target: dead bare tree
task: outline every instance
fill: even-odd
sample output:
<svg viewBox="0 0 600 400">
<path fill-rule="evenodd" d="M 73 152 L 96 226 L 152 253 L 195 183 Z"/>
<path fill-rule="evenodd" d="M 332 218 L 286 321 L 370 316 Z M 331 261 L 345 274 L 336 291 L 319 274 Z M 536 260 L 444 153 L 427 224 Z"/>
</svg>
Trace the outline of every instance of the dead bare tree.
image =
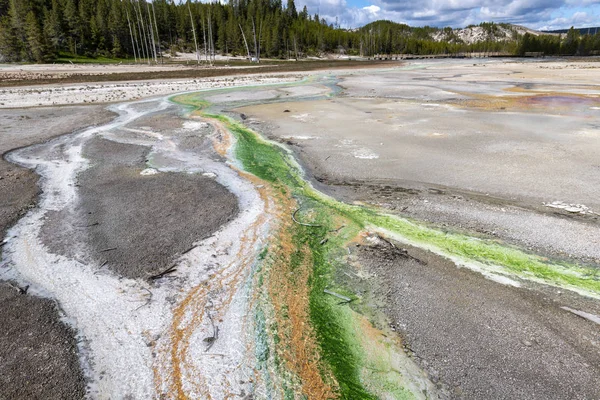
<svg viewBox="0 0 600 400">
<path fill-rule="evenodd" d="M 131 38 L 133 51 L 134 55 L 134 62 L 137 63 L 137 57 L 136 46 L 133 34 L 133 32 L 130 19 L 128 9 L 127 11 L 127 7 L 125 10 L 126 11 L 126 15 Z"/>
<path fill-rule="evenodd" d="M 248 60 L 251 61 L 251 57 L 248 45 L 245 34 L 244 35 L 244 31 L 242 28 L 241 24 L 238 24 L 241 31 L 242 35 L 244 41 L 248 56 Z"/>
<path fill-rule="evenodd" d="M 258 43 L 258 61 L 260 62 L 261 44 L 262 32 L 262 28 L 264 20 L 262 17 L 259 28 Z"/>
<path fill-rule="evenodd" d="M 150 63 L 149 52 L 147 44 L 145 31 L 142 14 L 141 12 L 141 8 L 139 4 L 139 0 L 136 0 L 137 6 L 137 10 L 134 4 L 134 10 L 136 13 L 136 17 L 138 25 L 138 31 L 143 48 L 144 52 L 144 58 L 148 58 L 148 63 Z"/>
<path fill-rule="evenodd" d="M 152 47 L 152 53 L 154 58 L 154 62 L 157 63 L 158 62 L 157 57 L 156 46 L 153 26 L 152 19 L 148 2 L 146 0 L 146 6 L 148 17 L 148 21 L 149 33 L 150 37 L 149 41 Z"/>
<path fill-rule="evenodd" d="M 203 37 L 204 44 L 204 48 L 205 62 L 208 63 L 208 51 L 206 35 L 206 28 L 204 20 L 204 19 L 203 15 L 201 19 L 202 23 Z"/>
<path fill-rule="evenodd" d="M 156 14 L 154 6 L 154 2 L 152 2 L 152 11 L 154 20 L 154 24 L 156 32 L 156 36 L 158 44 L 158 49 L 160 56 L 161 60 L 161 64 L 163 62 L 162 49 L 161 51 L 160 41 L 160 37 L 158 31 L 158 26 L 156 20 Z"/>
<path fill-rule="evenodd" d="M 196 57 L 198 66 L 200 64 L 199 53 L 196 35 L 195 27 L 193 19 L 191 10 L 190 1 L 188 0 L 188 10 L 189 12 L 192 29 L 194 40 L 196 52 Z"/>
<path fill-rule="evenodd" d="M 208 24 L 209 45 L 209 51 L 210 55 L 209 57 L 211 66 L 213 65 L 214 57 L 214 46 L 212 30 L 212 22 L 210 10 L 209 8 L 207 19 L 208 18 L 207 22 Z"/>
<path fill-rule="evenodd" d="M 256 60 L 259 64 L 260 61 L 259 56 L 258 41 L 257 43 L 256 28 L 254 18 L 253 16 L 252 18 L 252 24 L 253 32 L 254 44 L 255 56 Z"/>
</svg>

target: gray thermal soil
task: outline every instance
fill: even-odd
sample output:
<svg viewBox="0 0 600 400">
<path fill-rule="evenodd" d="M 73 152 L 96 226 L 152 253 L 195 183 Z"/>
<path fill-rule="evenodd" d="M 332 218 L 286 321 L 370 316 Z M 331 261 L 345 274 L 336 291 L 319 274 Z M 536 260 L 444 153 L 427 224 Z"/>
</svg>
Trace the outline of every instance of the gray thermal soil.
<svg viewBox="0 0 600 400">
<path fill-rule="evenodd" d="M 429 223 L 437 228 L 500 241 L 552 259 L 600 266 L 599 177 L 598 154 L 599 138 L 597 85 L 577 69 L 560 80 L 539 64 L 486 62 L 483 68 L 470 62 L 429 63 L 406 69 L 341 77 L 342 95 L 329 99 L 256 105 L 234 109 L 245 116 L 244 123 L 292 149 L 316 188 L 346 203 L 368 204 L 392 213 Z M 383 241 L 375 247 L 359 246 L 355 263 L 366 270 L 368 278 L 339 277 L 349 287 L 356 288 L 365 301 L 384 313 L 392 328 L 401 335 L 410 354 L 449 397 L 487 399 L 600 399 L 600 326 L 561 308 L 566 307 L 600 316 L 600 303 L 567 291 L 523 281 L 520 288 L 503 285 L 428 252 L 410 247 L 405 254 Z M 585 204 L 596 213 L 576 213 L 545 206 L 554 201 Z"/>
<path fill-rule="evenodd" d="M 80 399 L 85 397 L 85 381 L 79 365 L 77 353 L 77 344 L 74 338 L 75 332 L 59 320 L 55 304 L 51 300 L 20 294 L 6 283 L 0 283 L 0 310 L 2 321 L 0 328 L 0 399 Z"/>
<path fill-rule="evenodd" d="M 15 288 L 4 282 L 0 282 L 0 357 L 0 399 L 21 399 L 42 398 L 46 399 L 83 398 L 85 391 L 85 384 L 76 352 L 76 342 L 73 331 L 60 321 L 55 303 L 49 300 L 18 293 Z M 110 121 L 114 114 L 96 106 L 74 107 L 0 110 L 0 154 L 4 155 L 13 149 L 46 141 L 53 137 L 69 133 L 85 127 Z M 3 239 L 7 229 L 15 223 L 17 219 L 35 205 L 39 190 L 37 185 L 38 177 L 33 171 L 19 167 L 2 159 L 0 161 L 0 235 Z"/>
<path fill-rule="evenodd" d="M 600 332 L 599 325 L 559 308 L 565 306 L 596 313 L 600 311 L 599 302 L 570 293 L 541 287 L 525 289 L 502 286 L 466 269 L 458 269 L 452 262 L 423 250 L 389 243 L 381 240 L 376 245 L 359 246 L 356 259 L 369 279 L 351 282 L 356 289 L 365 284 L 375 291 L 375 300 L 389 319 L 391 329 L 399 332 L 403 337 L 406 350 L 427 373 L 430 379 L 451 398 L 494 399 L 600 399 Z"/>
<path fill-rule="evenodd" d="M 42 231 L 43 240 L 53 252 L 74 256 L 84 253 L 93 258 L 99 265 L 103 265 L 118 274 L 130 278 L 147 278 L 168 269 L 175 258 L 193 247 L 194 243 L 209 236 L 237 214 L 238 206 L 236 197 L 215 181 L 200 174 L 176 173 L 159 173 L 152 175 L 141 175 L 140 172 L 146 168 L 146 161 L 150 148 L 142 146 L 120 143 L 95 137 L 84 146 L 83 155 L 92 165 L 78 176 L 80 202 L 76 210 L 59 212 L 49 215 Z M 73 246 L 74 239 L 80 244 L 80 248 Z"/>
<path fill-rule="evenodd" d="M 467 233 L 473 232 L 501 240 L 549 257 L 600 265 L 600 226 L 598 222 L 600 206 L 600 167 L 598 163 L 600 102 L 597 97 L 596 70 L 586 75 L 574 64 L 561 80 L 542 63 L 452 61 L 448 62 L 413 63 L 397 70 L 350 74 L 340 77 L 341 94 L 333 98 L 254 105 L 236 108 L 247 117 L 244 122 L 268 137 L 291 147 L 319 189 L 343 201 L 367 203 L 405 216 Z M 575 213 L 544 206 L 555 201 L 589 206 L 595 213 Z"/>
</svg>

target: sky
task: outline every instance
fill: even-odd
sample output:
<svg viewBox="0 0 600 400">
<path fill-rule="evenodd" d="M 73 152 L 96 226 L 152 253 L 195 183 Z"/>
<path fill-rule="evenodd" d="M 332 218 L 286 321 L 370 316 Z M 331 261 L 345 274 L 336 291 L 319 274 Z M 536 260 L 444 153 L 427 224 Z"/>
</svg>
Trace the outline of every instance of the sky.
<svg viewBox="0 0 600 400">
<path fill-rule="evenodd" d="M 330 23 L 337 23 L 344 28 L 357 28 L 375 20 L 385 19 L 414 26 L 452 27 L 457 28 L 484 22 L 503 22 L 526 26 L 532 29 L 545 30 L 566 29 L 574 26 L 579 28 L 600 26 L 600 0 L 423 0 L 419 1 L 399 0 L 295 0 L 297 9 L 301 10 L 305 4 L 310 14 L 314 14 L 318 12 L 321 18 L 325 18 Z"/>
</svg>

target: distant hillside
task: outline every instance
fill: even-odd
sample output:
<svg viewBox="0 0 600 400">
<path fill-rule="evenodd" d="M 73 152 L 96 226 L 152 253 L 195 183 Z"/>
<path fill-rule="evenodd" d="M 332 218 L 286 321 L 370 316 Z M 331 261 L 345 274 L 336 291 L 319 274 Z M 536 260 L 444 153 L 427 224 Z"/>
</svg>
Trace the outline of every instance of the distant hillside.
<svg viewBox="0 0 600 400">
<path fill-rule="evenodd" d="M 587 28 L 576 28 L 574 29 L 580 33 L 578 34 L 585 35 L 587 34 L 594 35 L 600 32 L 600 27 L 589 27 Z M 569 29 L 560 29 L 562 30 L 543 31 L 541 32 L 546 33 L 563 34 L 568 33 Z"/>
<path fill-rule="evenodd" d="M 517 40 L 527 33 L 534 36 L 547 35 L 554 35 L 549 32 L 536 31 L 523 26 L 504 23 L 485 22 L 478 25 L 471 25 L 467 27 L 454 29 L 449 27 L 444 28 L 428 27 L 411 27 L 407 25 L 397 23 L 390 21 L 383 20 L 370 23 L 355 31 L 364 32 L 392 32 L 394 34 L 410 38 L 425 40 L 432 40 L 436 42 L 444 42 L 452 44 L 461 44 L 472 45 L 485 42 L 513 42 Z"/>
</svg>

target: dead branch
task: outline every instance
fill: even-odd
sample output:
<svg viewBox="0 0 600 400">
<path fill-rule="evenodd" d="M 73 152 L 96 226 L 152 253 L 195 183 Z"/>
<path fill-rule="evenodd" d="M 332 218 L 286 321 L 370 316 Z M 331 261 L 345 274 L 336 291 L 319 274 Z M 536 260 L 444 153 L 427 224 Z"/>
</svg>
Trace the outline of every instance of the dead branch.
<svg viewBox="0 0 600 400">
<path fill-rule="evenodd" d="M 300 208 L 296 209 L 292 215 L 292 218 L 294 222 L 300 225 L 310 227 L 322 227 L 322 225 L 316 224 L 311 224 L 303 223 L 299 221 L 296 218 L 296 214 L 301 210 L 301 206 Z"/>
<path fill-rule="evenodd" d="M 207 343 L 207 348 L 206 346 L 205 352 L 209 351 L 212 347 L 218 338 L 219 330 L 219 328 L 215 325 L 212 317 L 209 311 L 207 311 L 207 315 L 210 321 L 213 331 L 213 335 L 209 337 L 203 338 L 203 342 Z"/>
<path fill-rule="evenodd" d="M 148 278 L 150 280 L 156 280 L 161 278 L 168 274 L 170 274 L 176 271 L 176 265 L 174 264 L 165 270 L 157 274 L 153 275 Z"/>
<path fill-rule="evenodd" d="M 343 300 L 343 303 L 339 303 L 339 304 L 343 304 L 352 302 L 354 300 L 350 298 L 337 293 L 327 289 L 324 289 L 324 293 L 331 295 L 340 299 Z"/>
<path fill-rule="evenodd" d="M 149 295 L 145 303 L 136 308 L 135 311 L 136 311 L 148 305 L 152 299 L 153 295 L 151 291 L 148 289 L 144 287 L 142 289 L 147 291 L 149 294 Z"/>
<path fill-rule="evenodd" d="M 182 251 L 181 255 L 185 255 L 190 252 L 197 247 L 196 245 L 192 245 L 192 246 L 183 252 Z"/>
<path fill-rule="evenodd" d="M 332 233 L 337 233 L 347 225 L 342 225 L 336 229 L 330 230 L 327 232 Z"/>
<path fill-rule="evenodd" d="M 94 273 L 94 275 L 96 275 L 101 272 L 101 270 L 108 262 L 108 260 L 107 260 L 103 262 Z"/>
<path fill-rule="evenodd" d="M 362 280 L 363 278 L 357 274 L 351 271 L 343 271 L 343 273 L 347 276 L 351 278 L 356 278 Z"/>
<path fill-rule="evenodd" d="M 381 240 L 389 244 L 396 252 L 398 254 L 405 258 L 413 260 L 423 265 L 427 265 L 427 262 L 413 256 L 409 254 L 407 250 L 398 248 L 388 239 L 378 234 L 377 237 Z"/>
<path fill-rule="evenodd" d="M 390 245 L 392 248 L 396 249 L 396 246 L 388 239 L 380 235 L 377 235 L 377 237 L 378 239 L 383 241 Z"/>
<path fill-rule="evenodd" d="M 324 239 L 320 241 L 320 245 L 323 245 L 328 242 L 329 239 L 328 238 L 324 238 Z"/>
</svg>

